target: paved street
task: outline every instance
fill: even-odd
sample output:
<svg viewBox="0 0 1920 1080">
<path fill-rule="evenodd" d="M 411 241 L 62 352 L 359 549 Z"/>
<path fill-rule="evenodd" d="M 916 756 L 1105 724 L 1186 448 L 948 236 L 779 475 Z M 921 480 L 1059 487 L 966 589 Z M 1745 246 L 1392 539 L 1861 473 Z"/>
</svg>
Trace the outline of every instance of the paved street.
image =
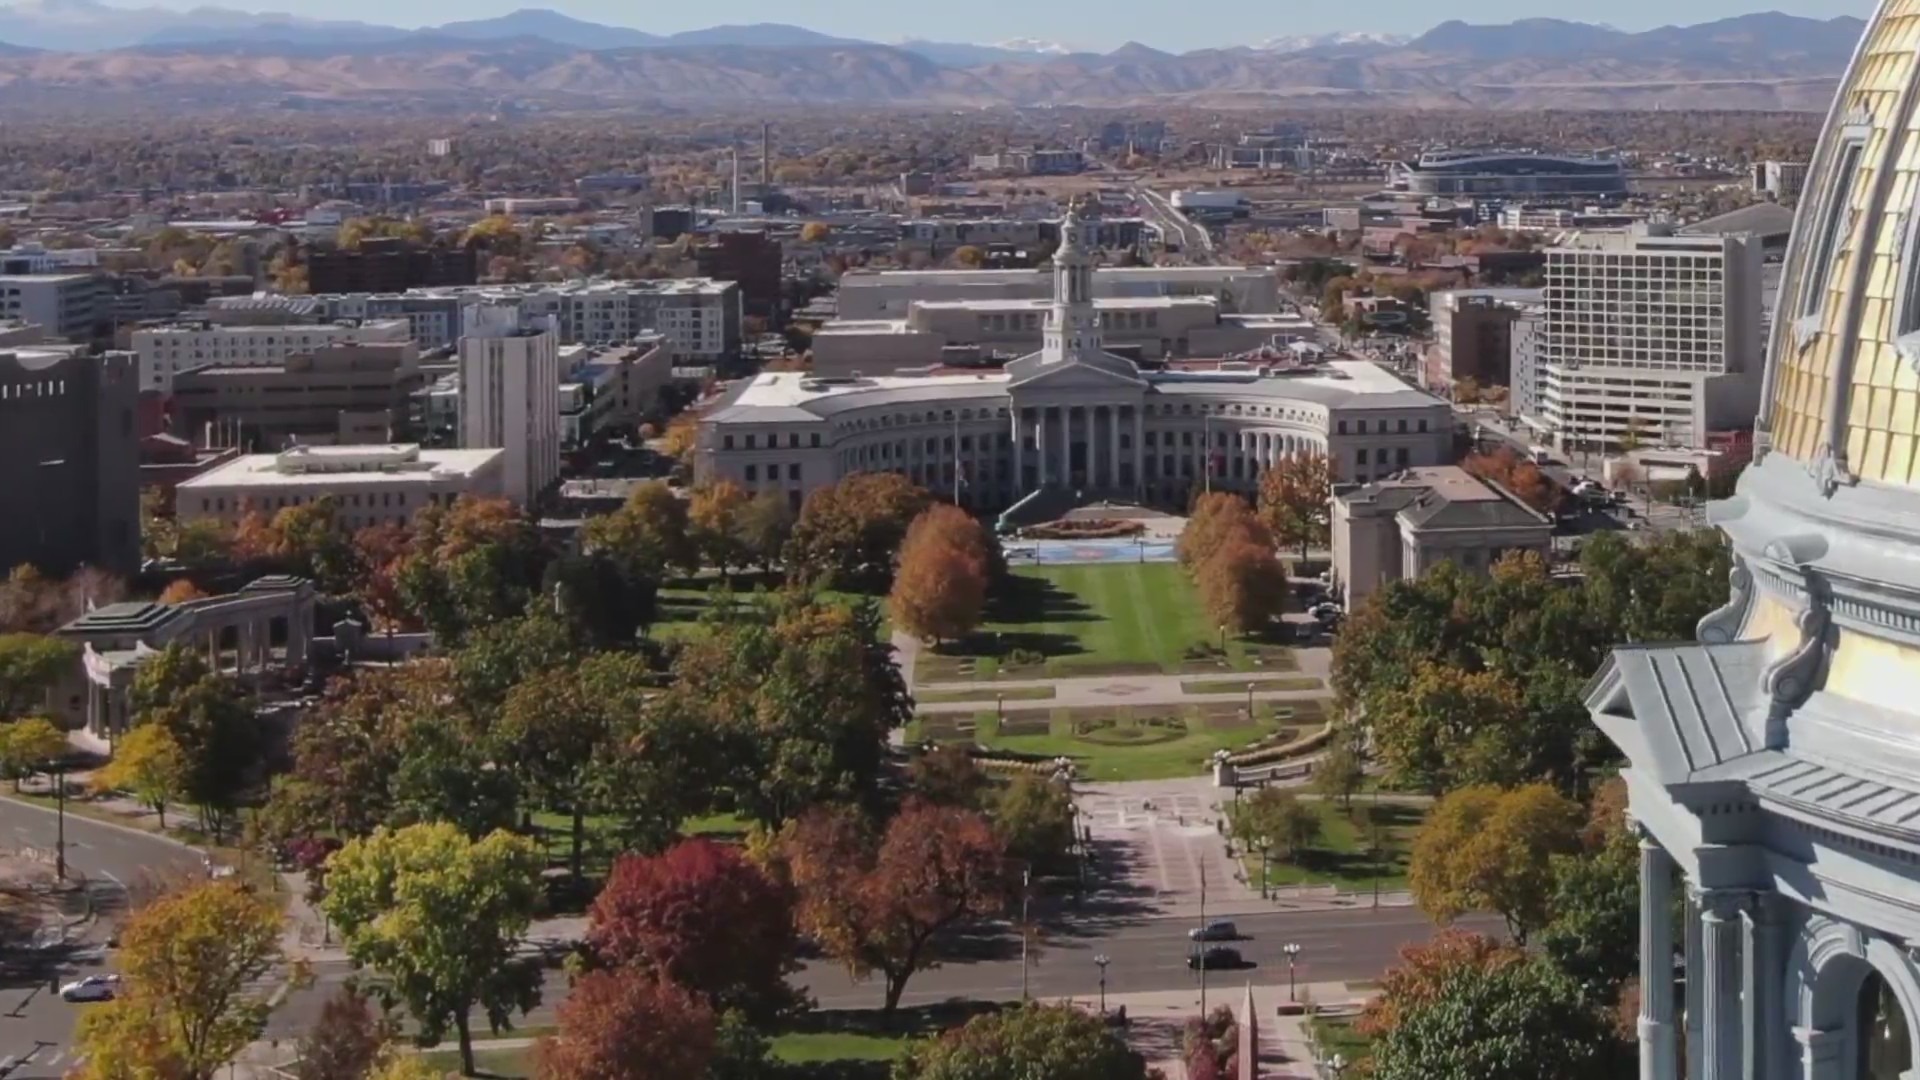
<svg viewBox="0 0 1920 1080">
<path fill-rule="evenodd" d="M 203 868 L 200 854 L 190 848 L 153 836 L 69 815 L 66 821 L 68 861 L 72 870 L 86 879 L 98 918 L 81 930 L 69 949 L 52 951 L 32 962 L 9 965 L 0 976 L 0 1066 L 11 1060 L 15 1067 L 5 1074 L 9 1080 L 62 1077 L 71 1065 L 71 1041 L 77 1018 L 87 1006 L 64 1003 L 52 991 L 59 983 L 103 969 L 100 945 L 108 925 L 124 909 L 127 884 L 137 884 L 146 873 L 191 873 Z M 54 812 L 10 800 L 0 800 L 0 847 L 54 850 L 58 823 Z"/>
<path fill-rule="evenodd" d="M 1133 193 L 1146 211 L 1170 236 L 1179 242 L 1182 251 L 1195 265 L 1211 261 L 1214 250 L 1213 240 L 1206 227 L 1194 222 L 1174 206 L 1168 197 L 1142 184 L 1134 188 Z"/>
</svg>

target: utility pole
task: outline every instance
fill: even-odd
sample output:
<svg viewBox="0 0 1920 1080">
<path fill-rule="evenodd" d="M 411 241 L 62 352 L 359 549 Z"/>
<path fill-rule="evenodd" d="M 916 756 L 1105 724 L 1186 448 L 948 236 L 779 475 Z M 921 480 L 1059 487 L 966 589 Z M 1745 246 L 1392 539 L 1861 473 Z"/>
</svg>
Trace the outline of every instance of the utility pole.
<svg viewBox="0 0 1920 1080">
<path fill-rule="evenodd" d="M 1200 1012 L 1203 1019 L 1207 1012 L 1207 975 L 1208 971 L 1207 944 L 1204 940 L 1199 943 Z M 1203 931 L 1207 924 L 1205 916 L 1207 883 L 1206 869 L 1204 863 L 1200 868 L 1200 899 L 1199 924 Z"/>
<path fill-rule="evenodd" d="M 1031 938 L 1031 928 L 1028 915 L 1029 905 L 1031 872 L 1029 867 L 1022 872 L 1021 918 L 1022 950 L 1022 1002 L 1030 1001 L 1030 981 L 1029 945 Z"/>
<path fill-rule="evenodd" d="M 64 839 L 65 801 L 64 765 L 55 774 L 57 813 L 56 864 L 56 879 L 65 882 L 66 876 L 65 843 Z"/>
</svg>

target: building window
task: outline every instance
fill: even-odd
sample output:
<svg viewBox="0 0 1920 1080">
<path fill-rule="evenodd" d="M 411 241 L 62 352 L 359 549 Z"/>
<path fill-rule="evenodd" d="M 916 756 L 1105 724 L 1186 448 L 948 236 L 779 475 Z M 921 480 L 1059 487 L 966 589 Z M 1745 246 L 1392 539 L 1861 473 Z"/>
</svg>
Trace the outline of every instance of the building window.
<svg viewBox="0 0 1920 1080">
<path fill-rule="evenodd" d="M 1399 447 L 1395 449 L 1395 464 L 1403 468 L 1409 466 L 1409 452 L 1407 448 L 1403 447 Z"/>
<path fill-rule="evenodd" d="M 1366 434 L 1368 431 L 1368 420 L 1362 419 L 1357 421 L 1357 434 Z"/>
<path fill-rule="evenodd" d="M 1363 466 L 1368 465 L 1368 450 L 1363 447 L 1356 450 L 1356 464 Z"/>
<path fill-rule="evenodd" d="M 723 449 L 728 450 L 734 449 L 734 438 L 731 434 L 723 436 Z"/>
<path fill-rule="evenodd" d="M 1831 282 L 1834 259 L 1843 239 L 1842 235 L 1849 218 L 1849 204 L 1865 148 L 1864 132 L 1857 137 L 1849 133 L 1841 150 L 1841 166 L 1833 175 L 1832 186 L 1827 190 L 1809 252 L 1808 273 L 1802 275 L 1805 291 L 1801 298 L 1802 317 L 1814 317 L 1822 311 Z"/>
<path fill-rule="evenodd" d="M 745 437 L 745 448 L 751 450 L 755 449 L 757 436 L 753 434 L 747 434 Z"/>
<path fill-rule="evenodd" d="M 1407 433 L 1408 429 L 1408 423 L 1406 419 L 1403 418 L 1398 420 L 1398 427 L 1397 429 L 1399 433 Z"/>
<path fill-rule="evenodd" d="M 793 463 L 788 466 L 788 480 L 798 482 L 801 478 L 801 465 L 797 463 Z"/>
<path fill-rule="evenodd" d="M 744 476 L 745 482 L 751 484 L 756 482 L 758 478 L 758 470 L 756 465 L 749 464 L 744 467 Z"/>
<path fill-rule="evenodd" d="M 1338 421 L 1336 430 L 1338 434 L 1343 435 L 1347 433 L 1347 423 L 1344 419 L 1339 421 Z"/>
<path fill-rule="evenodd" d="M 1429 429 L 1428 427 L 1429 421 L 1425 419 L 1418 420 L 1418 431 L 1421 433 L 1427 433 Z"/>
</svg>

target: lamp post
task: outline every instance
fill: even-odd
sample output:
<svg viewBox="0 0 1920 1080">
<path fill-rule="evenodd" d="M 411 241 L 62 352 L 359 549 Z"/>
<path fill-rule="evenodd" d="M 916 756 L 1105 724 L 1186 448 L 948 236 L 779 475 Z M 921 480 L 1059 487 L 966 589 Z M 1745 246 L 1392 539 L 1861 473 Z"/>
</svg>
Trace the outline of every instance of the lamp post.
<svg viewBox="0 0 1920 1080">
<path fill-rule="evenodd" d="M 1348 1064 L 1347 1060 L 1340 1053 L 1336 1052 L 1322 1062 L 1326 1070 L 1331 1076 L 1332 1080 L 1339 1080 Z"/>
<path fill-rule="evenodd" d="M 1263 835 L 1260 839 L 1262 860 L 1261 889 L 1262 898 L 1270 898 L 1269 871 L 1269 866 L 1271 847 L 1271 840 Z"/>
<path fill-rule="evenodd" d="M 1031 926 L 1028 920 L 1028 909 L 1030 893 L 1031 870 L 1027 869 L 1022 871 L 1021 888 L 1021 917 L 1022 1002 L 1030 1000 L 1029 983 L 1030 968 L 1029 955 L 1029 946 L 1032 934 Z"/>
<path fill-rule="evenodd" d="M 65 799 L 64 764 L 55 772 L 54 779 L 56 790 L 57 819 L 56 858 L 56 878 L 63 883 L 66 879 L 65 843 L 64 839 Z"/>
<path fill-rule="evenodd" d="M 1106 1012 L 1106 1000 L 1107 968 L 1111 961 L 1110 957 L 1104 954 L 1097 954 L 1093 959 L 1099 970 L 1100 999 L 1099 1010 L 1103 1016 Z"/>
<path fill-rule="evenodd" d="M 1283 946 L 1282 950 L 1287 959 L 1289 971 L 1289 1001 L 1296 1001 L 1296 960 L 1303 948 L 1297 943 L 1289 942 Z"/>
<path fill-rule="evenodd" d="M 1224 657 L 1226 649 L 1227 627 L 1223 622 L 1218 627 L 1220 650 Z"/>
<path fill-rule="evenodd" d="M 1247 703 L 1246 707 L 1249 720 L 1251 721 L 1254 716 L 1254 694 L 1256 686 L 1255 682 L 1249 682 L 1246 689 L 1247 697 L 1246 699 Z"/>
</svg>

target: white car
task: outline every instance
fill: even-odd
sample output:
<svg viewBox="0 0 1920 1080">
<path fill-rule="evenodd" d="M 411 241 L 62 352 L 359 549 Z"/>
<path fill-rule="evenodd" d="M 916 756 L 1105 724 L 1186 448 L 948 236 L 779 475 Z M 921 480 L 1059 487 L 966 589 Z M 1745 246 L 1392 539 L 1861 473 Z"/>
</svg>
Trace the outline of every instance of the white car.
<svg viewBox="0 0 1920 1080">
<path fill-rule="evenodd" d="M 115 997 L 120 978 L 117 974 L 87 976 L 62 986 L 59 992 L 62 999 L 68 1002 L 88 1002 L 109 1001 Z"/>
</svg>

